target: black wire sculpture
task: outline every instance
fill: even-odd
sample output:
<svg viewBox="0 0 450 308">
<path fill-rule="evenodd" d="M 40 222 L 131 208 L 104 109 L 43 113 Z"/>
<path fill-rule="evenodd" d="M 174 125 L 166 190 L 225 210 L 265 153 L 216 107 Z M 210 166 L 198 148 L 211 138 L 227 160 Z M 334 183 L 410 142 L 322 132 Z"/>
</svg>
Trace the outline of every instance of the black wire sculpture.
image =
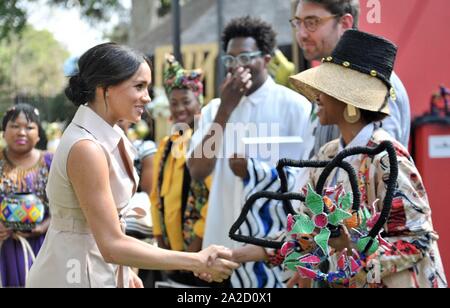
<svg viewBox="0 0 450 308">
<path fill-rule="evenodd" d="M 257 200 L 261 199 L 265 199 L 282 201 L 285 212 L 292 215 L 297 215 L 291 203 L 292 199 L 305 202 L 306 196 L 300 193 L 296 193 L 288 192 L 287 176 L 284 170 L 285 167 L 308 168 L 324 168 L 318 180 L 315 190 L 321 196 L 327 179 L 335 168 L 340 168 L 344 170 L 348 173 L 349 178 L 353 195 L 352 207 L 351 209 L 354 214 L 359 212 L 361 204 L 361 195 L 358 186 L 358 182 L 356 172 L 352 166 L 343 160 L 351 156 L 364 154 L 363 155 L 375 156 L 385 151 L 388 153 L 390 166 L 390 173 L 387 185 L 386 195 L 384 199 L 382 211 L 375 225 L 369 232 L 367 237 L 368 241 L 364 246 L 362 253 L 367 253 L 374 243 L 374 242 L 389 218 L 398 177 L 398 164 L 396 152 L 393 143 L 386 141 L 374 148 L 364 147 L 358 147 L 347 149 L 339 153 L 333 160 L 327 161 L 299 161 L 283 159 L 278 162 L 277 171 L 280 179 L 281 193 L 264 191 L 256 193 L 247 200 L 244 206 L 240 216 L 231 228 L 229 234 L 230 238 L 236 241 L 268 248 L 277 249 L 281 249 L 284 243 L 255 237 L 238 234 L 240 228 L 245 221 L 248 214 Z M 331 232 L 331 238 L 335 238 L 340 236 L 340 228 L 329 224 L 328 227 Z M 328 214 L 328 208 L 324 204 L 323 211 Z"/>
</svg>

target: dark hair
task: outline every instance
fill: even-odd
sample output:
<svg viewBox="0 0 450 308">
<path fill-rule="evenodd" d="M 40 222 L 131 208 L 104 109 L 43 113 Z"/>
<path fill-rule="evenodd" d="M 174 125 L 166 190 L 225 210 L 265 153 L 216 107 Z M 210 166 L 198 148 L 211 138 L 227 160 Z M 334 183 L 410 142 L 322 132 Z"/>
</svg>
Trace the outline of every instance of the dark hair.
<svg viewBox="0 0 450 308">
<path fill-rule="evenodd" d="M 358 29 L 360 12 L 360 7 L 359 0 L 301 0 L 297 2 L 303 1 L 310 3 L 314 3 L 322 6 L 328 11 L 332 14 L 340 17 L 346 14 L 350 14 L 354 18 L 353 27 L 354 29 Z"/>
<path fill-rule="evenodd" d="M 141 64 L 146 62 L 150 65 L 149 60 L 142 54 L 128 47 L 114 43 L 106 43 L 94 47 L 87 51 L 78 61 L 78 73 L 70 78 L 69 83 L 65 91 L 66 96 L 77 106 L 94 101 L 97 87 L 101 87 L 106 90 L 108 87 L 117 85 L 131 78 L 138 70 Z"/>
<path fill-rule="evenodd" d="M 46 151 L 47 149 L 48 139 L 46 133 L 44 129 L 40 123 L 38 123 L 39 137 L 39 142 L 36 144 L 35 148 L 42 151 Z"/>
<path fill-rule="evenodd" d="M 271 25 L 265 22 L 258 18 L 253 18 L 249 16 L 234 19 L 228 24 L 224 30 L 222 38 L 223 45 L 223 49 L 227 52 L 229 41 L 235 38 L 242 37 L 246 38 L 250 37 L 254 38 L 257 44 L 259 50 L 264 54 L 273 54 L 274 50 L 276 46 L 276 34 L 273 29 Z"/>
<path fill-rule="evenodd" d="M 360 109 L 361 113 L 361 117 L 364 122 L 370 124 L 368 123 L 380 122 L 384 120 L 387 116 L 386 114 L 380 112 L 376 112 Z"/>
<path fill-rule="evenodd" d="M 23 113 L 29 123 L 36 123 L 39 127 L 40 123 L 40 120 L 39 113 L 38 109 L 28 104 L 20 103 L 22 104 L 19 104 L 15 105 L 7 110 L 3 118 L 2 125 L 2 130 L 5 131 L 8 123 L 11 121 L 15 121 L 21 113 Z"/>
</svg>

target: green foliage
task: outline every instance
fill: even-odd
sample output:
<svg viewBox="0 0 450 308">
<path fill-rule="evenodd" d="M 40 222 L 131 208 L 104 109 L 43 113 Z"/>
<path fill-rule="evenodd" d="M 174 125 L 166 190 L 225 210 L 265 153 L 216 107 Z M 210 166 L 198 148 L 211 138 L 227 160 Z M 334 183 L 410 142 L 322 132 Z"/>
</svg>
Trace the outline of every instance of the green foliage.
<svg viewBox="0 0 450 308">
<path fill-rule="evenodd" d="M 69 57 L 69 53 L 55 40 L 52 34 L 47 31 L 38 31 L 27 25 L 21 35 L 12 35 L 9 40 L 0 42 L 0 112 L 13 103 L 15 98 L 20 97 L 54 97 L 61 93 L 66 83 L 66 79 L 63 73 L 63 65 L 65 60 Z"/>
<path fill-rule="evenodd" d="M 47 0 L 48 5 L 57 5 L 65 7 L 69 9 L 77 8 L 80 9 L 82 15 L 90 21 L 95 22 L 101 21 L 105 21 L 109 20 L 112 11 L 121 9 L 122 7 L 119 0 L 80 0 L 76 1 L 70 0 Z"/>
<path fill-rule="evenodd" d="M 0 92 L 18 95 L 35 96 L 53 96 L 60 92 L 65 82 L 63 74 L 63 65 L 65 60 L 69 57 L 69 53 L 56 41 L 51 33 L 47 31 L 38 31 L 29 26 L 26 26 L 21 36 L 15 36 L 11 37 L 9 42 L 0 42 Z"/>
<path fill-rule="evenodd" d="M 158 10 L 158 14 L 160 17 L 164 16 L 170 12 L 171 8 L 171 0 L 160 0 L 160 4 Z"/>
<path fill-rule="evenodd" d="M 0 40 L 9 38 L 10 33 L 15 32 L 20 32 L 24 27 L 26 23 L 26 12 L 20 8 L 19 3 L 20 5 L 21 0 L 2 0 L 0 3 Z"/>
<path fill-rule="evenodd" d="M 70 0 L 45 0 L 41 0 L 40 1 L 49 5 L 64 7 L 70 9 L 80 9 L 82 16 L 92 23 L 100 21 L 108 21 L 111 15 L 114 10 L 121 10 L 122 6 L 119 0 L 80 0 L 76 1 Z M 39 1 L 39 0 L 0 0 L 0 41 L 7 39 L 13 34 L 21 33 L 25 26 L 27 21 L 27 13 L 26 4 Z"/>
</svg>

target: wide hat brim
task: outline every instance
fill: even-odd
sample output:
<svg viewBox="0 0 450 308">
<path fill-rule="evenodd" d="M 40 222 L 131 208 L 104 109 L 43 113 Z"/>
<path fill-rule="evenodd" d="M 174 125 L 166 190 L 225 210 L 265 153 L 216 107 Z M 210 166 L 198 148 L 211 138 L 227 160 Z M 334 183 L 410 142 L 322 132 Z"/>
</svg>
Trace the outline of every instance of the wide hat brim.
<svg viewBox="0 0 450 308">
<path fill-rule="evenodd" d="M 290 80 L 297 91 L 306 96 L 309 100 L 313 102 L 317 100 L 318 92 L 322 92 L 343 102 L 361 109 L 390 115 L 389 107 L 387 101 L 389 94 L 386 84 L 379 79 L 374 77 L 346 67 L 332 63 L 323 63 L 322 65 L 305 71 L 299 74 L 290 77 Z"/>
</svg>

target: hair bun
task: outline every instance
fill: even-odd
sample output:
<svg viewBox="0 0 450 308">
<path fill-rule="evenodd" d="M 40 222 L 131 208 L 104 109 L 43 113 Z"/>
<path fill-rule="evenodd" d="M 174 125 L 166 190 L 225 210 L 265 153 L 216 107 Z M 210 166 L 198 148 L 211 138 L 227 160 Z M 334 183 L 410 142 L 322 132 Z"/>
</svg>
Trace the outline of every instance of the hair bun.
<svg viewBox="0 0 450 308">
<path fill-rule="evenodd" d="M 74 103 L 77 106 L 83 105 L 89 101 L 89 91 L 87 87 L 87 85 L 81 77 L 81 76 L 77 74 L 77 75 L 73 76 L 69 79 L 69 83 L 65 90 L 65 93 L 68 99 Z"/>
</svg>

